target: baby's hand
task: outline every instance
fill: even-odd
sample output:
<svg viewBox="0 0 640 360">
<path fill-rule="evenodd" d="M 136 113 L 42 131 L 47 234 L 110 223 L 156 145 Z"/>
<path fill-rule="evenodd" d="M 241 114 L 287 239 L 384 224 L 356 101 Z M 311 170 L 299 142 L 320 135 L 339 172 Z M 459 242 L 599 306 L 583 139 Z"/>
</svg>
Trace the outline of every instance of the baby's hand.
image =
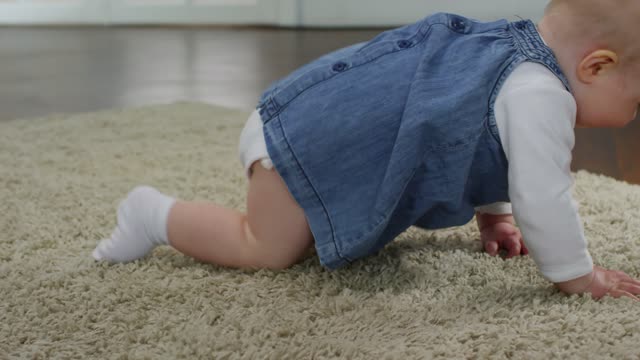
<svg viewBox="0 0 640 360">
<path fill-rule="evenodd" d="M 508 222 L 499 222 L 486 227 L 481 230 L 481 239 L 484 250 L 491 256 L 496 256 L 500 250 L 506 250 L 507 252 L 506 259 L 511 258 L 515 256 L 528 254 L 528 250 L 524 244 L 520 230 L 515 226 Z"/>
<path fill-rule="evenodd" d="M 599 299 L 607 295 L 617 298 L 622 296 L 626 296 L 640 302 L 640 299 L 634 295 L 640 295 L 640 281 L 634 279 L 622 271 L 616 271 L 608 270 L 594 265 L 593 272 L 582 277 L 569 281 L 555 284 L 560 290 L 568 294 L 573 294 L 590 293 L 594 299 Z"/>
</svg>

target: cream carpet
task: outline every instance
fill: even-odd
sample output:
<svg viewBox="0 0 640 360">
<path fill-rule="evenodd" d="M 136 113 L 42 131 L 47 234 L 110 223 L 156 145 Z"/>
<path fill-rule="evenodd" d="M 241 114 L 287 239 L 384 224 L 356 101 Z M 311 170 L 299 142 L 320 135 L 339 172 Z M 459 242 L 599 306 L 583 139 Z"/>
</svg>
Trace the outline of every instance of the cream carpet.
<svg viewBox="0 0 640 360">
<path fill-rule="evenodd" d="M 53 115 L 46 118 L 0 122 L 0 359 L 27 358 L 96 359 L 428 359 L 432 358 L 505 359 L 640 359 L 640 305 L 626 299 L 594 301 L 587 297 L 565 297 L 541 278 L 529 257 L 506 261 L 482 254 L 474 225 L 434 232 L 412 228 L 379 255 L 335 272 L 325 271 L 314 257 L 287 271 L 237 271 L 198 263 L 168 248 L 160 248 L 144 260 L 124 265 L 94 263 L 89 254 L 99 239 L 111 233 L 119 200 L 136 184 L 148 184 L 184 199 L 204 199 L 244 210 L 247 184 L 237 157 L 237 138 L 249 113 L 192 102 L 76 115 Z M 576 192 L 595 262 L 640 276 L 640 187 L 579 171 Z"/>
</svg>

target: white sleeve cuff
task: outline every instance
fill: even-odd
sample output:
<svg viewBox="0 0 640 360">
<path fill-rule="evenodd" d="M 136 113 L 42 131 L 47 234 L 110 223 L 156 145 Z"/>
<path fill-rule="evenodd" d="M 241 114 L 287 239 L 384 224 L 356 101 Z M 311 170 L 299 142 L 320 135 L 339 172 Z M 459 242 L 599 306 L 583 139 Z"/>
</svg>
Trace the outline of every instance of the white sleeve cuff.
<svg viewBox="0 0 640 360">
<path fill-rule="evenodd" d="M 572 263 L 566 263 L 561 266 L 555 267 L 540 267 L 541 272 L 545 278 L 554 283 L 569 281 L 591 273 L 593 270 L 593 261 L 587 250 L 582 258 Z"/>
<path fill-rule="evenodd" d="M 477 207 L 475 207 L 475 211 L 480 213 L 484 213 L 494 215 L 503 215 L 512 214 L 512 207 L 510 203 L 506 202 L 499 202 L 491 204 Z"/>
</svg>

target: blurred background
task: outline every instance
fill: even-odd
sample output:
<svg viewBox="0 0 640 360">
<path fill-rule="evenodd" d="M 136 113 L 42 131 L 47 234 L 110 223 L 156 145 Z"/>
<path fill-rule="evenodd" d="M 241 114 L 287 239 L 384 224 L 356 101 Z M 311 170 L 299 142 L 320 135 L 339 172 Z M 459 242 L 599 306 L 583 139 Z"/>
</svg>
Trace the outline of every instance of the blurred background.
<svg viewBox="0 0 640 360">
<path fill-rule="evenodd" d="M 0 0 L 0 121 L 39 116 L 62 112 L 69 113 L 179 101 L 200 101 L 228 107 L 252 110 L 266 85 L 325 53 L 353 43 L 368 40 L 384 30 L 416 21 L 434 12 L 452 12 L 482 20 L 529 18 L 538 21 L 548 0 L 400 0 L 396 1 L 380 0 Z M 640 183 L 640 172 L 635 155 L 639 150 L 636 139 L 640 131 L 636 121 L 624 129 L 578 129 L 573 168 L 600 173 L 631 182 Z"/>
</svg>

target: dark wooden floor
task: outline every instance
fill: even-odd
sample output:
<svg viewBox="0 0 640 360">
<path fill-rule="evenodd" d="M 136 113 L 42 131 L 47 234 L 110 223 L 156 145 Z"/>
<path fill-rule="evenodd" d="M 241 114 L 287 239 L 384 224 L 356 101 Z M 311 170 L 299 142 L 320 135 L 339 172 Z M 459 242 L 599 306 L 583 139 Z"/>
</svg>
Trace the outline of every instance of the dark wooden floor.
<svg viewBox="0 0 640 360">
<path fill-rule="evenodd" d="M 201 101 L 237 108 L 252 109 L 263 89 L 271 82 L 318 56 L 334 49 L 371 38 L 384 29 L 364 30 L 295 30 L 250 28 L 0 28 L 0 120 L 46 115 L 55 112 L 81 112 L 182 100 Z M 640 163 L 637 157 L 640 152 L 640 122 L 636 121 L 624 129 L 578 129 L 574 159 L 574 170 L 584 169 L 640 185 Z"/>
</svg>

